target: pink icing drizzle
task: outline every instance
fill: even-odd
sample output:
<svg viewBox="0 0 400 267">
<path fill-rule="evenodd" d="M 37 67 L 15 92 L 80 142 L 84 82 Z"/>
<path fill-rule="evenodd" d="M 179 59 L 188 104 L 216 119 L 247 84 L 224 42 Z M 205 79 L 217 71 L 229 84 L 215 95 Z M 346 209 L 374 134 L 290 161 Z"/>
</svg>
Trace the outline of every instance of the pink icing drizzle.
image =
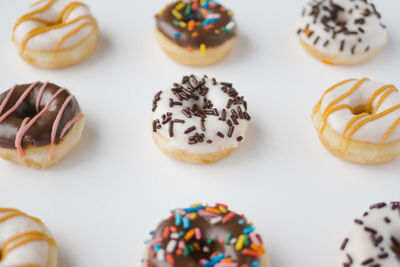
<svg viewBox="0 0 400 267">
<path fill-rule="evenodd" d="M 18 156 L 20 157 L 24 157 L 24 152 L 22 146 L 22 140 L 24 136 L 31 126 L 48 110 L 51 104 L 59 94 L 65 90 L 67 89 L 63 88 L 60 88 L 53 96 L 42 110 L 31 119 L 28 124 L 24 125 L 21 125 L 21 126 L 18 131 L 16 137 L 15 144 L 17 151 Z"/>
<path fill-rule="evenodd" d="M 10 98 L 14 90 L 16 89 L 17 85 L 15 85 L 9 92 L 3 101 L 3 102 L 0 107 L 0 114 L 2 113 Z"/>
<path fill-rule="evenodd" d="M 50 149 L 48 157 L 49 160 L 53 158 L 54 154 L 54 144 L 57 131 L 62 116 L 67 106 L 74 96 L 70 95 L 69 96 L 64 102 L 62 106 L 57 115 L 52 127 L 51 138 Z"/>
<path fill-rule="evenodd" d="M 0 117 L 0 123 L 1 123 L 11 114 L 18 108 L 29 94 L 39 82 L 35 82 L 30 86 L 28 88 L 20 97 L 18 100 L 11 109 L 10 109 Z M 8 94 L 2 105 L 3 107 L 3 105 L 6 100 L 8 101 L 9 97 L 9 95 Z M 8 99 L 7 98 L 8 96 Z"/>
<path fill-rule="evenodd" d="M 84 118 L 84 115 L 82 114 L 80 114 L 74 117 L 69 121 L 66 124 L 61 132 L 60 137 L 61 138 L 63 138 L 68 129 L 77 121 L 78 121 Z"/>
<path fill-rule="evenodd" d="M 40 104 L 44 91 L 46 88 L 48 84 L 48 82 L 46 81 L 41 88 L 38 94 L 36 102 L 36 110 L 37 114 L 39 112 L 39 108 Z"/>
</svg>

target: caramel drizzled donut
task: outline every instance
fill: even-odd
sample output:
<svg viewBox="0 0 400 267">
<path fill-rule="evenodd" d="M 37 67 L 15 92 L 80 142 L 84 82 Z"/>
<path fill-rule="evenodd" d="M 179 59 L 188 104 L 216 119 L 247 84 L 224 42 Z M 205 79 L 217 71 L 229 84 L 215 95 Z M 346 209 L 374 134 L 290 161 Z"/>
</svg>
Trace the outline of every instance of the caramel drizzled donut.
<svg viewBox="0 0 400 267">
<path fill-rule="evenodd" d="M 219 204 L 212 206 L 198 204 L 184 209 L 177 209 L 172 211 L 169 218 L 161 222 L 152 234 L 151 240 L 147 241 L 147 247 L 143 261 L 143 267 L 169 267 L 171 266 L 182 267 L 190 266 L 195 267 L 268 267 L 269 262 L 263 246 L 263 242 L 260 236 L 254 232 L 255 230 L 252 224 L 248 222 L 244 215 L 239 215 L 228 209 L 227 205 Z"/>
<path fill-rule="evenodd" d="M 236 40 L 236 24 L 233 19 L 233 13 L 215 1 L 213 0 L 196 0 L 184 1 L 180 0 L 169 4 L 160 12 L 156 16 L 157 29 L 156 30 L 156 36 L 163 50 L 174 60 L 182 64 L 194 66 L 200 66 L 213 64 L 221 60 L 230 52 L 234 45 Z"/>
<path fill-rule="evenodd" d="M 0 156 L 6 159 L 12 160 L 34 168 L 44 168 L 48 167 L 56 162 L 62 157 L 79 141 L 83 128 L 83 115 L 76 99 L 65 89 L 51 83 L 36 82 L 31 84 L 17 85 L 10 89 L 0 95 Z"/>
<path fill-rule="evenodd" d="M 57 267 L 57 245 L 49 231 L 43 223 L 37 218 L 28 215 L 16 209 L 0 208 L 0 233 L 1 253 L 0 266 L 9 267 Z"/>
<path fill-rule="evenodd" d="M 342 266 L 347 267 L 395 267 L 400 266 L 400 202 L 393 202 L 389 204 L 383 203 L 378 203 L 371 206 L 369 211 L 365 212 L 363 216 L 354 220 L 354 223 L 349 232 L 347 237 L 343 241 L 340 247 Z"/>
<path fill-rule="evenodd" d="M 13 31 L 13 40 L 22 58 L 27 62 L 38 67 L 49 68 L 56 68 L 71 65 L 81 61 L 90 55 L 94 48 L 97 41 L 98 35 L 97 22 L 91 15 L 87 6 L 80 2 L 65 0 L 40 0 L 33 4 L 24 15 L 19 18 L 15 24 Z"/>
<path fill-rule="evenodd" d="M 153 99 L 152 129 L 155 142 L 164 153 L 174 158 L 188 162 L 197 163 L 210 163 L 223 158 L 236 149 L 244 139 L 250 118 L 244 98 L 240 96 L 231 83 L 219 82 L 206 76 L 200 78 L 193 75 L 184 77 L 180 83 L 174 83 L 172 88 L 167 90 L 158 92 Z"/>
<path fill-rule="evenodd" d="M 311 0 L 303 10 L 302 15 L 297 26 L 297 32 L 301 43 L 308 52 L 328 64 L 336 64 L 351 65 L 361 63 L 369 59 L 379 52 L 387 44 L 387 31 L 381 21 L 381 16 L 373 4 L 366 0 Z"/>
<path fill-rule="evenodd" d="M 317 129 L 321 141 L 328 150 L 334 154 L 347 160 L 360 163 L 366 163 L 371 164 L 391 161 L 400 155 L 400 95 L 397 89 L 394 85 L 387 85 L 371 81 L 367 78 L 359 80 L 357 79 L 350 79 L 337 84 L 333 86 L 325 92 L 315 107 L 312 116 L 315 128 Z"/>
</svg>

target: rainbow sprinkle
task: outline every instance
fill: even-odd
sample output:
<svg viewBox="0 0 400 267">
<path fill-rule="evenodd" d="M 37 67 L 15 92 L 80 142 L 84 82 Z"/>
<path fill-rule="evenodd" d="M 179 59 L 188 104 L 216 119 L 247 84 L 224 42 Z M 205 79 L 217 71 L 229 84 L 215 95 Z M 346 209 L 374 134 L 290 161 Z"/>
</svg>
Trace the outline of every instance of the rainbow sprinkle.
<svg viewBox="0 0 400 267">
<path fill-rule="evenodd" d="M 207 53 L 207 48 L 205 44 L 204 43 L 200 45 L 200 50 L 205 56 Z"/>
<path fill-rule="evenodd" d="M 163 228 L 151 233 L 152 239 L 145 242 L 149 249 L 148 259 L 142 260 L 143 266 L 149 266 L 151 261 L 158 261 L 165 262 L 170 266 L 175 266 L 179 257 L 191 257 L 196 258 L 195 253 L 201 253 L 202 257 L 199 261 L 200 265 L 206 267 L 260 267 L 259 259 L 265 252 L 262 239 L 259 235 L 254 233 L 255 229 L 247 220 L 243 215 L 239 215 L 229 210 L 227 206 L 222 204 L 217 204 L 213 206 L 197 204 L 183 209 L 176 209 L 171 211 L 171 216 L 163 224 Z M 209 223 L 210 227 L 214 224 L 230 224 L 226 227 L 236 227 L 242 232 L 237 236 L 231 232 L 222 235 L 221 240 L 212 240 L 203 235 L 203 230 L 196 226 L 198 218 L 205 220 Z M 219 243 L 225 246 L 231 246 L 239 253 L 243 254 L 247 262 L 237 262 L 228 255 L 211 251 L 211 247 L 215 247 L 213 243 Z M 243 225 L 238 222 L 243 220 Z M 208 257 L 203 255 L 209 255 Z"/>
</svg>

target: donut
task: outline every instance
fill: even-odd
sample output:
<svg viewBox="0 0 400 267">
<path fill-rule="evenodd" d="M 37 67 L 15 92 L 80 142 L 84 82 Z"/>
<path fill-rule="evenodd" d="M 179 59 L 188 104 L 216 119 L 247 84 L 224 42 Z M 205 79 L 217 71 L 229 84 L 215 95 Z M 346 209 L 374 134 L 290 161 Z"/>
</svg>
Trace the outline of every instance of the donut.
<svg viewBox="0 0 400 267">
<path fill-rule="evenodd" d="M 43 83 L 39 82 L 30 84 L 16 85 L 0 95 L 0 157 L 25 165 L 30 168 L 41 169 L 47 168 L 59 161 L 64 156 L 79 142 L 84 126 L 83 114 L 75 97 L 69 93 L 67 89 L 58 86 L 48 82 Z"/>
<path fill-rule="evenodd" d="M 179 0 L 167 5 L 162 11 L 155 15 L 156 19 L 156 28 L 155 35 L 158 42 L 165 53 L 175 61 L 181 64 L 192 66 L 202 66 L 215 64 L 225 58 L 232 50 L 236 42 L 237 27 L 233 17 L 233 13 L 215 1 L 213 0 L 209 1 L 189 0 L 185 1 Z"/>
<path fill-rule="evenodd" d="M 78 63 L 87 58 L 93 51 L 97 42 L 98 36 L 98 29 L 96 20 L 90 14 L 88 7 L 84 4 L 79 2 L 67 0 L 39 0 L 28 8 L 27 12 L 18 19 L 13 29 L 13 35 L 12 39 L 21 57 L 28 63 L 35 66 L 43 68 L 57 68 L 64 67 Z"/>
<path fill-rule="evenodd" d="M 56 242 L 47 228 L 40 219 L 28 215 L 18 210 L 9 208 L 0 208 L 0 242 L 2 245 L 1 252 L 0 266 L 9 267 L 56 267 L 58 254 Z"/>
<path fill-rule="evenodd" d="M 392 161 L 400 155 L 400 128 L 398 127 L 400 123 L 400 95 L 397 88 L 393 85 L 386 85 L 382 83 L 370 81 L 367 77 L 362 79 L 350 79 L 339 83 L 333 86 L 325 92 L 314 108 L 312 118 L 315 127 L 322 143 L 329 151 L 337 156 L 349 161 L 368 164 L 374 164 Z"/>
<path fill-rule="evenodd" d="M 312 55 L 327 64 L 350 65 L 360 64 L 368 60 L 378 53 L 387 43 L 388 37 L 385 25 L 382 24 L 380 14 L 375 7 L 375 5 L 367 0 L 311 0 L 305 7 L 299 20 L 297 26 L 297 32 L 301 45 Z"/>
<path fill-rule="evenodd" d="M 214 78 L 202 77 L 191 75 L 183 77 L 181 82 L 173 83 L 172 88 L 156 93 L 153 100 L 152 115 L 152 126 L 153 138 L 158 147 L 168 156 L 180 160 L 192 163 L 212 163 L 225 157 L 235 150 L 244 139 L 246 134 L 250 117 L 247 111 L 247 104 L 243 97 L 238 94 L 231 83 L 219 82 Z"/>
<path fill-rule="evenodd" d="M 142 267 L 167 267 L 171 266 L 182 267 L 198 267 L 202 266 L 207 267 L 270 267 L 269 260 L 263 245 L 263 241 L 260 235 L 255 233 L 255 229 L 253 225 L 249 223 L 244 215 L 240 215 L 228 209 L 227 205 L 219 204 L 212 206 L 198 204 L 182 209 L 176 209 L 172 211 L 170 216 L 159 224 L 155 231 L 151 232 L 151 239 L 145 242 L 146 246 L 145 252 L 142 261 Z"/>
<path fill-rule="evenodd" d="M 343 241 L 340 247 L 340 259 L 343 264 L 337 264 L 346 267 L 361 267 L 365 266 L 372 267 L 393 267 L 400 266 L 400 202 L 393 202 L 389 204 L 385 203 L 378 203 L 371 206 L 369 211 L 365 212 L 361 218 L 355 219 L 346 238 Z"/>
</svg>

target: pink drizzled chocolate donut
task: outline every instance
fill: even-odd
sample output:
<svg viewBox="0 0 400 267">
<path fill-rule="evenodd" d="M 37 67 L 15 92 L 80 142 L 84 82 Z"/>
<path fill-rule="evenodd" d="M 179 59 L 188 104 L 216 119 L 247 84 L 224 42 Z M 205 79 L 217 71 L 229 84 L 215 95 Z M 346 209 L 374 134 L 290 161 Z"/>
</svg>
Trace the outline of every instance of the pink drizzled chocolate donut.
<svg viewBox="0 0 400 267">
<path fill-rule="evenodd" d="M 11 160 L 25 165 L 29 167 L 41 169 L 51 166 L 64 156 L 80 139 L 84 125 L 82 112 L 78 103 L 74 96 L 70 94 L 67 89 L 48 82 L 43 83 L 39 82 L 30 84 L 16 85 L 0 95 L 0 156 L 7 160 Z"/>
</svg>

